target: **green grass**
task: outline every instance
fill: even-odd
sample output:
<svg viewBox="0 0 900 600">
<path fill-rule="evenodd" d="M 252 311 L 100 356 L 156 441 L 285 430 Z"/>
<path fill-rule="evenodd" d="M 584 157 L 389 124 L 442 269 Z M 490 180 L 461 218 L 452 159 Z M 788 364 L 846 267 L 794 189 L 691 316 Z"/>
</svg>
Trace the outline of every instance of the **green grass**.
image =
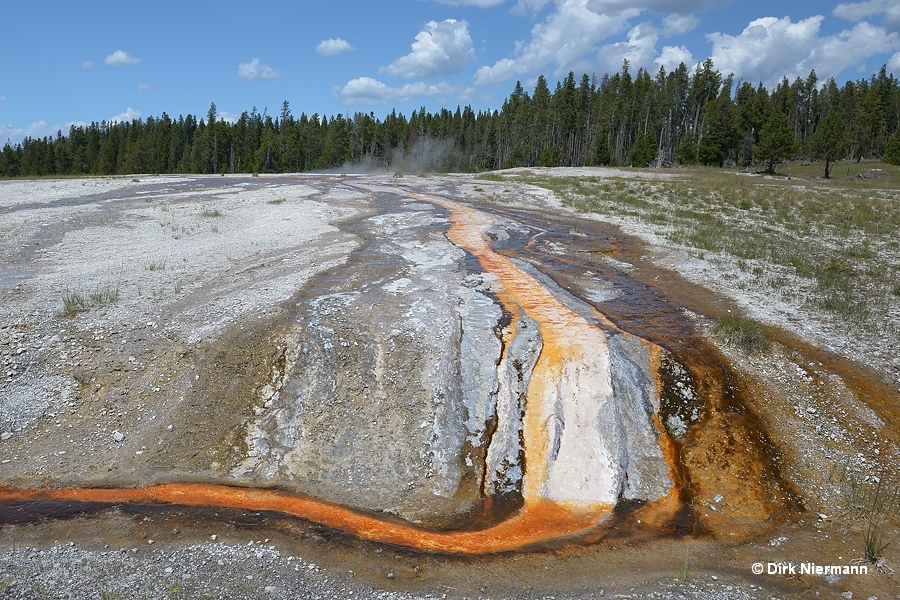
<svg viewBox="0 0 900 600">
<path fill-rule="evenodd" d="M 279 205 L 284 203 L 286 199 L 282 198 L 276 198 L 278 199 L 269 200 L 267 203 L 271 205 Z"/>
<path fill-rule="evenodd" d="M 882 528 L 878 523 L 872 520 L 868 520 L 866 530 L 864 534 L 864 547 L 865 559 L 872 564 L 877 564 L 883 557 L 883 552 L 889 544 L 882 544 Z"/>
<path fill-rule="evenodd" d="M 567 205 L 579 211 L 633 219 L 653 226 L 653 230 L 672 242 L 697 250 L 691 254 L 707 259 L 715 255 L 727 258 L 736 267 L 750 264 L 755 278 L 748 283 L 753 290 L 775 289 L 807 307 L 830 314 L 870 331 L 892 336 L 900 331 L 886 316 L 900 307 L 900 269 L 896 269 L 900 252 L 900 212 L 897 208 L 900 195 L 900 168 L 885 164 L 838 165 L 831 180 L 814 179 L 822 165 L 790 165 L 782 169 L 793 177 L 751 177 L 720 169 L 702 168 L 665 171 L 669 178 L 657 179 L 481 175 L 478 179 L 523 182 L 551 190 Z M 852 174 L 877 169 L 884 175 L 878 179 L 858 179 Z M 839 169 L 850 167 L 851 178 L 838 177 Z"/>
<path fill-rule="evenodd" d="M 217 208 L 204 207 L 200 214 L 201 217 L 208 218 L 212 218 L 221 217 L 225 214 Z"/>
<path fill-rule="evenodd" d="M 120 294 L 119 287 L 117 286 L 111 287 L 99 288 L 95 291 L 89 294 L 89 297 L 93 305 L 101 305 L 114 302 L 118 299 Z"/>
<path fill-rule="evenodd" d="M 749 355 L 761 353 L 769 349 L 771 344 L 763 332 L 758 323 L 751 319 L 743 316 L 729 314 L 722 317 L 713 328 L 713 334 L 721 338 L 729 345 Z"/>
<path fill-rule="evenodd" d="M 95 291 L 88 293 L 87 296 L 79 292 L 70 290 L 63 293 L 62 297 L 63 307 L 63 314 L 67 316 L 73 316 L 78 313 L 87 311 L 93 306 L 98 306 L 108 304 L 117 301 L 120 296 L 120 290 L 118 285 L 112 286 L 98 287 Z"/>
<path fill-rule="evenodd" d="M 852 469 L 849 456 L 840 464 L 834 463 L 828 476 L 829 481 L 840 483 L 849 515 L 863 520 L 865 525 L 862 534 L 864 560 L 876 566 L 879 571 L 889 570 L 884 561 L 884 552 L 890 543 L 883 543 L 883 532 L 887 524 L 897 525 L 900 520 L 900 487 L 895 478 L 888 478 L 884 470 L 879 477 L 864 477 Z"/>
<path fill-rule="evenodd" d="M 86 298 L 80 293 L 72 291 L 65 291 L 62 298 L 64 309 L 64 313 L 68 315 L 73 315 L 79 312 L 85 311 L 89 308 L 89 304 Z"/>
</svg>

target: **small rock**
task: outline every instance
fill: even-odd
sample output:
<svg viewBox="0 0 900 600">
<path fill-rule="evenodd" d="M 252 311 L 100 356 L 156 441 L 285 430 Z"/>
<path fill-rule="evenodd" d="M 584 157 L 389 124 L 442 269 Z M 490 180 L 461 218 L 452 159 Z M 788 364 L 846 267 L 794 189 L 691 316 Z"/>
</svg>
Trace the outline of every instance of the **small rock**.
<svg viewBox="0 0 900 600">
<path fill-rule="evenodd" d="M 395 578 L 395 574 L 393 570 L 392 570 L 387 573 L 387 578 L 389 579 L 393 579 Z"/>
<path fill-rule="evenodd" d="M 5 441 L 14 436 L 11 432 L 3 432 L 0 436 L 0 440 Z"/>
<path fill-rule="evenodd" d="M 116 442 L 121 442 L 123 441 L 125 437 L 123 433 L 122 433 L 117 430 L 116 429 L 113 433 L 113 437 Z"/>
</svg>

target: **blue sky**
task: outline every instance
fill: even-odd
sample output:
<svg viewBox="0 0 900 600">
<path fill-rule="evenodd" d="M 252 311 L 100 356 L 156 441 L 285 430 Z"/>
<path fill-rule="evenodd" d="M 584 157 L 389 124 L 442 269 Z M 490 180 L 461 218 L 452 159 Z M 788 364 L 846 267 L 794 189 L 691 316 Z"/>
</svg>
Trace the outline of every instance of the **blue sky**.
<svg viewBox="0 0 900 600">
<path fill-rule="evenodd" d="M 833 76 L 840 82 L 869 76 L 884 64 L 900 77 L 900 4 L 895 0 L 826 1 L 628 0 L 334 0 L 330 2 L 202 2 L 161 0 L 153 3 L 35 1 L 6 3 L 0 28 L 4 42 L 0 57 L 0 143 L 68 131 L 71 124 L 193 113 L 204 117 L 213 101 L 224 118 L 234 118 L 253 107 L 276 116 L 287 99 L 294 115 L 372 112 L 380 118 L 394 108 L 406 114 L 423 105 L 430 111 L 470 104 L 476 109 L 499 108 L 518 80 L 530 91 L 539 74 L 547 74 L 551 87 L 567 74 L 618 72 L 624 58 L 655 73 L 662 64 L 669 70 L 683 60 L 690 68 L 710 56 L 723 73 L 772 87 L 782 75 L 806 77 L 813 67 L 822 81 Z"/>
</svg>

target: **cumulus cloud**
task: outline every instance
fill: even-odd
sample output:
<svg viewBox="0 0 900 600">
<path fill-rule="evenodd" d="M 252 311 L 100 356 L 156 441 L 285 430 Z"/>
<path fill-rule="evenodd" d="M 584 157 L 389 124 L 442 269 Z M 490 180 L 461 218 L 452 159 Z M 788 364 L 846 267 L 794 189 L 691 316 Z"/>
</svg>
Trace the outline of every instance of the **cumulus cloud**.
<svg viewBox="0 0 900 600">
<path fill-rule="evenodd" d="M 380 81 L 369 77 L 360 77 L 350 81 L 342 88 L 337 89 L 335 95 L 344 105 L 359 104 L 384 104 L 392 102 L 405 102 L 417 98 L 444 95 L 453 96 L 461 100 L 468 96 L 473 90 L 451 85 L 443 82 L 438 84 L 430 84 L 422 82 L 409 83 L 400 87 L 391 87 Z"/>
<path fill-rule="evenodd" d="M 141 113 L 138 111 L 130 107 L 128 107 L 125 112 L 119 114 L 109 118 L 108 123 L 130 122 L 133 120 L 141 118 Z"/>
<path fill-rule="evenodd" d="M 696 16 L 692 15 L 671 14 L 665 17 L 663 21 L 663 35 L 667 37 L 675 35 L 685 34 L 693 30 L 699 25 L 700 21 Z"/>
<path fill-rule="evenodd" d="M 555 8 L 544 21 L 535 25 L 531 31 L 531 42 L 517 44 L 518 50 L 514 58 L 505 58 L 490 66 L 484 66 L 478 69 L 474 78 L 476 85 L 487 85 L 500 83 L 524 74 L 544 71 L 548 65 L 555 63 L 557 76 L 576 69 L 587 54 L 595 50 L 599 42 L 622 29 L 628 20 L 641 14 L 640 8 L 626 8 L 616 12 L 603 12 L 596 7 L 605 3 L 592 0 L 557 0 Z"/>
<path fill-rule="evenodd" d="M 513 12 L 522 13 L 536 13 L 542 10 L 545 6 L 551 2 L 551 0 L 518 0 L 517 5 L 513 8 Z"/>
<path fill-rule="evenodd" d="M 848 67 L 860 67 L 870 56 L 896 50 L 900 45 L 900 35 L 888 32 L 883 28 L 864 22 L 834 35 L 821 37 L 819 33 L 823 16 L 814 16 L 795 23 L 788 17 L 781 18 L 767 17 L 752 21 L 737 37 L 722 33 L 707 34 L 707 38 L 712 44 L 711 57 L 717 69 L 724 73 L 734 72 L 738 77 L 751 81 L 761 81 L 768 86 L 775 85 L 784 75 L 790 79 L 805 77 L 814 68 L 821 79 L 835 76 Z"/>
<path fill-rule="evenodd" d="M 673 72 L 683 61 L 690 72 L 697 65 L 691 53 L 685 46 L 664 46 L 659 55 L 653 62 L 665 68 L 667 72 Z"/>
<path fill-rule="evenodd" d="M 896 52 L 888 62 L 887 65 L 889 72 L 896 74 L 900 74 L 900 52 Z"/>
<path fill-rule="evenodd" d="M 216 116 L 218 121 L 226 122 L 232 124 L 236 123 L 240 119 L 240 115 L 239 115 L 225 111 L 217 111 Z"/>
<path fill-rule="evenodd" d="M 419 32 L 411 46 L 413 52 L 398 59 L 389 65 L 379 70 L 381 72 L 410 79 L 448 75 L 463 72 L 466 62 L 475 58 L 472 39 L 469 33 L 467 22 L 448 19 L 441 22 L 431 21 L 426 24 L 423 30 Z"/>
<path fill-rule="evenodd" d="M 628 60 L 630 65 L 635 67 L 646 66 L 651 62 L 656 51 L 656 45 L 658 38 L 656 30 L 646 22 L 636 26 L 629 31 L 628 41 L 605 45 L 600 50 L 598 54 L 598 62 L 597 66 L 600 72 L 613 73 L 620 71 L 624 60 Z"/>
<path fill-rule="evenodd" d="M 340 38 L 333 38 L 321 41 L 316 47 L 316 52 L 326 56 L 331 56 L 348 51 L 357 50 L 347 41 Z"/>
<path fill-rule="evenodd" d="M 118 50 L 105 57 L 104 64 L 108 66 L 120 67 L 131 66 L 140 63 L 143 59 L 135 57 L 122 50 Z"/>
<path fill-rule="evenodd" d="M 276 79 L 280 77 L 280 71 L 269 66 L 261 64 L 258 58 L 254 58 L 248 63 L 241 63 L 238 67 L 238 74 L 241 79 L 249 82 Z"/>
<path fill-rule="evenodd" d="M 838 4 L 832 12 L 834 16 L 853 22 L 858 22 L 873 16 L 881 15 L 885 24 L 891 31 L 900 32 L 900 5 L 894 0 L 869 0 L 863 2 Z"/>
<path fill-rule="evenodd" d="M 83 61 L 81 66 L 86 69 L 91 68 L 95 65 L 94 64 L 93 62 L 89 60 L 84 60 L 86 61 Z"/>
<path fill-rule="evenodd" d="M 9 125 L 5 126 L 0 126 L 0 139 L 4 144 L 8 141 L 14 144 L 19 143 L 26 137 L 36 138 L 41 138 L 52 134 L 51 128 L 45 121 L 41 120 L 33 123 L 23 128 Z"/>
<path fill-rule="evenodd" d="M 80 121 L 66 123 L 64 126 L 59 124 L 51 125 L 42 120 L 32 123 L 25 127 L 15 127 L 10 125 L 4 126 L 0 125 L 0 145 L 4 144 L 8 141 L 13 144 L 21 143 L 25 137 L 29 137 L 33 139 L 40 139 L 46 137 L 55 137 L 57 132 L 63 132 L 67 133 L 71 126 L 82 127 L 87 127 L 87 123 Z"/>
</svg>

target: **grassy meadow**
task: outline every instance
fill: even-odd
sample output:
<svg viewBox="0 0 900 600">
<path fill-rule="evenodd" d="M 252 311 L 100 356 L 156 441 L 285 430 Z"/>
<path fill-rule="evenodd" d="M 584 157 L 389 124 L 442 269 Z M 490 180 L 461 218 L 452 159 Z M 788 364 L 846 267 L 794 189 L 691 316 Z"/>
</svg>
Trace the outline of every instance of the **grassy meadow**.
<svg viewBox="0 0 900 600">
<path fill-rule="evenodd" d="M 866 162 L 835 164 L 830 180 L 821 179 L 822 165 L 800 163 L 781 166 L 774 178 L 711 168 L 674 169 L 662 171 L 673 176 L 655 179 L 620 177 L 565 177 L 545 175 L 488 175 L 484 178 L 518 181 L 550 189 L 568 206 L 582 212 L 633 219 L 651 227 L 656 235 L 687 248 L 694 256 L 736 271 L 737 275 L 726 275 L 738 289 L 758 288 L 792 303 L 825 312 L 874 333 L 897 335 L 900 305 L 900 167 Z"/>
</svg>

